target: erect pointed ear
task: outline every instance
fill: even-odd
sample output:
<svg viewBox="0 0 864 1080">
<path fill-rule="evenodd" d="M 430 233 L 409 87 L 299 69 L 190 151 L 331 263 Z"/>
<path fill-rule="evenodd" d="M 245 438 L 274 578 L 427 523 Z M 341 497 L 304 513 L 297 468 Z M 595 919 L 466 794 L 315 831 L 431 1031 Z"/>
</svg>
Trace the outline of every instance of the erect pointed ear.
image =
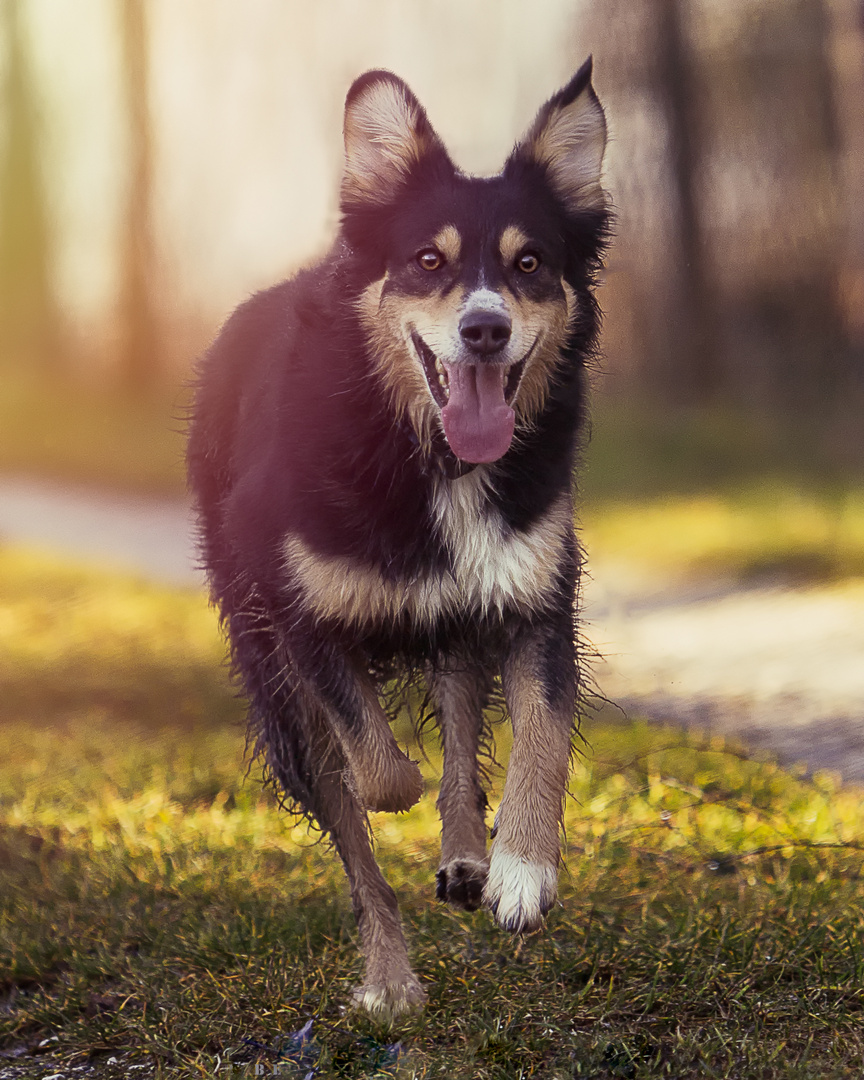
<svg viewBox="0 0 864 1080">
<path fill-rule="evenodd" d="M 344 120 L 345 168 L 342 185 L 342 205 L 363 202 L 385 204 L 391 200 L 416 163 L 427 153 L 436 152 L 446 157 L 446 151 L 429 123 L 424 110 L 406 84 L 391 72 L 375 70 L 364 73 L 354 83 L 347 94 Z"/>
<path fill-rule="evenodd" d="M 545 167 L 552 189 L 570 210 L 586 209 L 601 210 L 606 207 L 606 197 L 600 183 L 603 157 L 606 144 L 606 126 L 604 113 L 591 82 L 593 62 L 590 56 L 569 83 L 554 95 L 540 110 L 532 126 L 516 147 L 507 164 L 508 168 L 521 161 L 530 161 Z"/>
</svg>

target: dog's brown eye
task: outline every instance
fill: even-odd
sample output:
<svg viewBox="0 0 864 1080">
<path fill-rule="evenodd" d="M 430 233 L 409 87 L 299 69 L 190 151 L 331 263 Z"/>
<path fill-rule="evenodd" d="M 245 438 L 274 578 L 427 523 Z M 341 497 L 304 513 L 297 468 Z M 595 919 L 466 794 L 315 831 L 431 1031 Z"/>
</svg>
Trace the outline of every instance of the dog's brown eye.
<svg viewBox="0 0 864 1080">
<path fill-rule="evenodd" d="M 517 261 L 517 266 L 520 271 L 527 274 L 532 274 L 539 268 L 540 264 L 539 258 L 535 254 L 525 253 Z"/>
<path fill-rule="evenodd" d="M 431 248 L 427 248 L 418 253 L 417 257 L 417 261 L 421 268 L 427 271 L 434 271 L 439 269 L 443 266 L 445 261 L 443 256 L 437 249 Z"/>
</svg>

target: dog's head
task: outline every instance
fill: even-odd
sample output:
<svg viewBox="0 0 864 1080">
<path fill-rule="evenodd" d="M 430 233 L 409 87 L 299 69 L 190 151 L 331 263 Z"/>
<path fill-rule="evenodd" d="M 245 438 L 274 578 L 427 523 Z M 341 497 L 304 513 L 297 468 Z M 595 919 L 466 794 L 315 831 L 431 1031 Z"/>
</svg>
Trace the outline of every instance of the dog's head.
<svg viewBox="0 0 864 1080">
<path fill-rule="evenodd" d="M 590 58 L 571 81 L 545 104 L 497 177 L 471 178 L 457 171 L 410 88 L 390 72 L 372 71 L 357 79 L 347 97 L 345 119 L 346 165 L 342 188 L 343 231 L 352 249 L 368 262 L 367 281 L 359 300 L 359 310 L 378 369 L 399 412 L 407 415 L 425 449 L 440 428 L 454 456 L 468 463 L 492 462 L 507 453 L 518 424 L 528 424 L 542 409 L 566 347 L 592 303 L 589 290 L 602 253 L 608 218 L 606 198 L 599 181 L 607 134 L 603 111 L 592 86 Z"/>
</svg>

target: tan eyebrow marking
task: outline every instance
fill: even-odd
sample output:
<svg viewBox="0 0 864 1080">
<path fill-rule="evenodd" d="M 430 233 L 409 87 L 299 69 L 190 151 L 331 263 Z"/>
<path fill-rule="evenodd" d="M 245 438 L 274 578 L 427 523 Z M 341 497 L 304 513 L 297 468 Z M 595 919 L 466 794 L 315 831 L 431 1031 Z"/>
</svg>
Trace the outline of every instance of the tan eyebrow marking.
<svg viewBox="0 0 864 1080">
<path fill-rule="evenodd" d="M 448 224 L 441 229 L 433 238 L 432 243 L 445 257 L 448 262 L 453 262 L 458 261 L 461 251 L 461 237 L 456 227 L 452 224 Z"/>
<path fill-rule="evenodd" d="M 512 263 L 521 252 L 529 243 L 530 238 L 517 226 L 510 225 L 502 232 L 499 242 L 499 248 L 504 265 Z"/>
</svg>

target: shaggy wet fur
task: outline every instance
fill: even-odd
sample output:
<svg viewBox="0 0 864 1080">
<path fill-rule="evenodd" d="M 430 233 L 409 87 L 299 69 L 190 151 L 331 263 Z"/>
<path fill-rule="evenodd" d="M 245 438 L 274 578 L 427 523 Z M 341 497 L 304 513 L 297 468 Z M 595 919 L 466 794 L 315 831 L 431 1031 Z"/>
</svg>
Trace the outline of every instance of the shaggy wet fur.
<svg viewBox="0 0 864 1080">
<path fill-rule="evenodd" d="M 346 100 L 342 227 L 332 251 L 320 264 L 250 299 L 235 312 L 202 362 L 188 448 L 189 477 L 199 516 L 201 554 L 229 639 L 235 671 L 248 699 L 251 730 L 282 797 L 328 834 L 345 866 L 367 964 L 355 1001 L 373 1012 L 390 1016 L 423 1002 L 424 992 L 410 965 L 395 896 L 374 862 L 367 811 L 405 811 L 423 794 L 422 774 L 395 741 L 381 696 L 383 680 L 399 674 L 425 678 L 443 746 L 444 769 L 439 798 L 443 847 L 434 885 L 438 898 L 470 910 L 485 904 L 501 925 L 516 933 L 536 929 L 555 899 L 560 827 L 579 687 L 574 621 L 581 556 L 573 526 L 573 475 L 584 411 L 585 369 L 595 345 L 599 317 L 593 294 L 609 220 L 600 178 L 606 123 L 591 84 L 590 60 L 542 110 L 497 177 L 473 179 L 456 170 L 410 89 L 390 72 L 369 72 L 356 81 Z M 499 680 L 515 732 L 504 790 L 487 855 L 486 799 L 478 766 L 485 708 Z"/>
</svg>

